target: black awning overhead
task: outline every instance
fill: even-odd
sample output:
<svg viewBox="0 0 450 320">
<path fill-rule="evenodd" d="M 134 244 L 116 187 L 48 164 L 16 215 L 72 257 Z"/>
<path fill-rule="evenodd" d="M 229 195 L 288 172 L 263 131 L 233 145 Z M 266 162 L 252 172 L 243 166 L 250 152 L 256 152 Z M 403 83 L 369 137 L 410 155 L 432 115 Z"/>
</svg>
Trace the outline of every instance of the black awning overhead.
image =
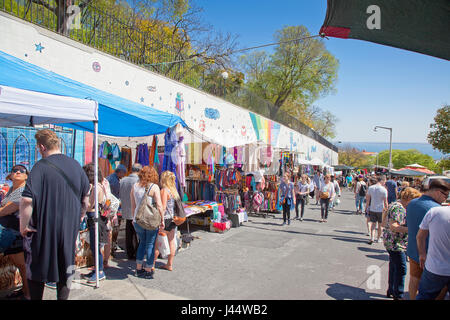
<svg viewBox="0 0 450 320">
<path fill-rule="evenodd" d="M 320 31 L 321 35 L 346 39 L 350 38 L 368 41 L 417 52 L 444 59 L 450 60 L 450 0 L 328 0 L 326 18 Z"/>
</svg>

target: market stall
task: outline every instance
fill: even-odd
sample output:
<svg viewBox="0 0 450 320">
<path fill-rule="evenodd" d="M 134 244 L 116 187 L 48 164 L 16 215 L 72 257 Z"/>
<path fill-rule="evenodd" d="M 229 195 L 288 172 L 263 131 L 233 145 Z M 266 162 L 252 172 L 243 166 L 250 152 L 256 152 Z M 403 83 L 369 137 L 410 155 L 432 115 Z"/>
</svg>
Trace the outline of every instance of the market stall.
<svg viewBox="0 0 450 320">
<path fill-rule="evenodd" d="M 145 136 L 163 133 L 177 124 L 186 125 L 179 116 L 160 111 L 97 89 L 72 80 L 21 60 L 0 51 L 0 84 L 3 88 L 0 93 L 3 102 L 1 112 L 5 114 L 2 126 L 21 125 L 35 125 L 40 123 L 47 123 L 58 124 L 62 126 L 94 132 L 94 156 L 95 168 L 97 168 L 98 150 L 98 133 L 113 136 Z M 95 106 L 95 118 L 93 118 L 92 111 L 89 107 L 77 107 L 81 100 L 86 104 Z M 67 103 L 57 103 L 66 96 Z M 98 247 L 98 232 L 96 232 L 96 247 Z M 96 200 L 96 215 L 98 216 L 98 204 Z M 98 275 L 98 261 L 96 261 L 96 270 Z M 28 95 L 29 99 L 21 100 Z M 6 96 L 6 92 L 10 92 L 10 96 Z M 97 278 L 96 288 L 99 284 Z M 97 170 L 95 178 L 97 181 Z M 27 91 L 17 91 L 22 89 Z M 21 109 L 17 105 L 22 105 Z"/>
<path fill-rule="evenodd" d="M 98 118 L 98 105 L 95 101 L 52 95 L 0 85 L 0 126 L 23 126 L 56 123 L 63 124 L 72 122 L 91 121 L 94 123 L 95 133 L 97 132 Z M 16 269 L 8 257 L 0 256 L 0 290 L 4 290 L 11 289 L 19 285 L 22 281 Z"/>
</svg>

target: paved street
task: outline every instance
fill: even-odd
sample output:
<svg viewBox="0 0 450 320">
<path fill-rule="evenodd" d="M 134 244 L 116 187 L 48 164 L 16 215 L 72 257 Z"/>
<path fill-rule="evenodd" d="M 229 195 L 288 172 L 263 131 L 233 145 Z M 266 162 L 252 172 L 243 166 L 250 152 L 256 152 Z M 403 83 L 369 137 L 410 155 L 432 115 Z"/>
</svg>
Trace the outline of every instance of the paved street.
<svg viewBox="0 0 450 320">
<path fill-rule="evenodd" d="M 111 267 L 106 270 L 107 280 L 101 282 L 97 290 L 83 280 L 77 280 L 78 288 L 71 292 L 70 299 L 139 299 L 233 299 L 246 300 L 265 299 L 336 300 L 349 299 L 366 300 L 370 299 L 383 300 L 387 289 L 388 255 L 382 243 L 368 245 L 365 218 L 354 214 L 354 205 L 353 194 L 344 190 L 340 206 L 331 212 L 327 223 L 319 223 L 321 207 L 311 204 L 306 208 L 303 222 L 293 221 L 290 226 L 281 226 L 282 220 L 281 215 L 265 219 L 261 217 L 249 217 L 250 221 L 238 228 L 233 228 L 222 235 L 199 230 L 192 233 L 200 239 L 195 239 L 189 248 L 182 251 L 175 257 L 173 272 L 157 269 L 153 280 L 140 279 L 134 276 L 135 263 L 127 261 L 123 252 L 119 252 L 119 257 L 111 262 Z M 45 299 L 56 299 L 56 291 L 45 288 Z M 380 277 L 378 284 L 375 272 L 378 268 Z M 81 273 L 88 273 L 85 268 Z"/>
</svg>

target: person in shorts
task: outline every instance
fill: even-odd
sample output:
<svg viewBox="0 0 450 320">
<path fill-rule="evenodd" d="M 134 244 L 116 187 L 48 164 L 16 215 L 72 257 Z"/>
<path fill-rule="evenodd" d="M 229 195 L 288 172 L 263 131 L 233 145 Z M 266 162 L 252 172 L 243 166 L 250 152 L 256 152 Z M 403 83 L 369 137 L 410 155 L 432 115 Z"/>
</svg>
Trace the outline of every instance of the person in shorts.
<svg viewBox="0 0 450 320">
<path fill-rule="evenodd" d="M 388 208 L 387 198 L 388 194 L 386 189 L 383 184 L 383 177 L 378 175 L 377 179 L 377 183 L 369 187 L 367 192 L 366 199 L 367 204 L 366 207 L 366 211 L 368 211 L 369 221 L 370 235 L 370 239 L 368 244 L 372 244 L 374 241 L 381 242 L 380 238 L 382 235 L 382 223 L 383 211 Z M 375 234 L 375 229 L 377 229 L 377 238 L 378 239 L 374 240 Z"/>
</svg>

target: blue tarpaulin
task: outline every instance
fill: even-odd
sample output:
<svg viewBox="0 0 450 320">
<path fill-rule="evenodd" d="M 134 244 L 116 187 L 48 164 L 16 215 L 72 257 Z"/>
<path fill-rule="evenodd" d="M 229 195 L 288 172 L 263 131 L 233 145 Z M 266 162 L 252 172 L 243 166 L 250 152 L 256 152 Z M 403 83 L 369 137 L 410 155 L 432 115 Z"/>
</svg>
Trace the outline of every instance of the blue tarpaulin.
<svg viewBox="0 0 450 320">
<path fill-rule="evenodd" d="M 57 95 L 97 101 L 99 109 L 98 111 L 99 123 L 99 134 L 114 136 L 146 136 L 163 133 L 165 132 L 167 128 L 172 127 L 179 123 L 186 127 L 185 123 L 179 116 L 158 110 L 103 91 L 70 79 L 19 59 L 0 51 L 0 84 L 11 87 Z M 61 125 L 71 128 L 93 132 L 94 128 L 93 122 L 76 122 L 78 123 L 64 124 Z"/>
</svg>

